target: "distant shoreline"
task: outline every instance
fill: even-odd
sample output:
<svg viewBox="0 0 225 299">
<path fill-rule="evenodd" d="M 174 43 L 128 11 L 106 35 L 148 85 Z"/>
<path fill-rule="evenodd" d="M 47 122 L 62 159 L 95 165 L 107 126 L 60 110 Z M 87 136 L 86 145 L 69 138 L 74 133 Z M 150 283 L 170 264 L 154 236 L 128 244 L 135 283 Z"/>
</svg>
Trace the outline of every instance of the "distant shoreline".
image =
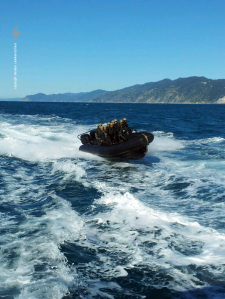
<svg viewBox="0 0 225 299">
<path fill-rule="evenodd" d="M 36 101 L 28 102 L 17 100 L 0 100 L 0 104 L 1 102 L 4 103 L 4 102 L 11 103 L 30 104 L 61 104 L 82 104 L 89 105 L 107 104 L 111 104 L 116 105 L 120 104 L 127 105 L 131 104 L 134 105 L 221 105 L 225 104 L 225 103 L 165 103 L 167 102 L 159 103 L 146 103 L 138 102 L 140 103 L 126 102 L 127 103 L 121 102 L 116 103 L 114 102 L 67 102 L 40 102 Z"/>
<path fill-rule="evenodd" d="M 191 76 L 193 77 L 182 78 L 174 79 L 176 80 L 165 79 L 155 82 L 150 82 L 143 84 L 139 84 L 113 91 L 108 91 L 99 89 L 89 92 L 69 93 L 49 94 L 39 93 L 32 95 L 28 95 L 23 98 L 0 99 L 1 100 L 27 102 L 58 102 L 62 103 L 68 102 L 79 103 L 77 102 L 88 103 L 138 103 L 161 104 L 225 104 L 225 79 L 219 79 L 215 80 L 204 77 Z"/>
</svg>

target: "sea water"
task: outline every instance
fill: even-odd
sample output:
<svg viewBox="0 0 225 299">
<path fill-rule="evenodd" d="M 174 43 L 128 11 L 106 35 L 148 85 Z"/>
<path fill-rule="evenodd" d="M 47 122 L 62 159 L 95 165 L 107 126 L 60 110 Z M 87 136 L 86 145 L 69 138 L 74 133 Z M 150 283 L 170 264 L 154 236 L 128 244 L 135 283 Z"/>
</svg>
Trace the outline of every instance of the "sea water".
<svg viewBox="0 0 225 299">
<path fill-rule="evenodd" d="M 86 298 L 125 298 L 225 298 L 225 113 L 225 105 L 181 105 L 62 103 L 36 103 L 0 102 L 0 298 L 42 298 L 53 299 Z M 96 127 L 99 122 L 105 123 L 115 118 L 120 119 L 127 116 L 129 126 L 135 129 L 152 132 L 156 138 L 149 146 L 148 154 L 142 160 L 109 160 L 79 151 L 80 141 L 76 136 Z"/>
</svg>

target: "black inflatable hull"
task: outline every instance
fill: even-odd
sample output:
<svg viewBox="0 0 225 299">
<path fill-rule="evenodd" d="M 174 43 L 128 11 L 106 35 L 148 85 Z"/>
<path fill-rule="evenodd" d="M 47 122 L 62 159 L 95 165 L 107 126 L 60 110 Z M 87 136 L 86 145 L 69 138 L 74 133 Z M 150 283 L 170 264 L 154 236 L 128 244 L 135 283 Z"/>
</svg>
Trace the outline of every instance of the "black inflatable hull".
<svg viewBox="0 0 225 299">
<path fill-rule="evenodd" d="M 140 159 L 144 157 L 147 152 L 148 148 L 148 144 L 152 142 L 154 138 L 154 136 L 150 133 L 144 132 L 140 132 L 142 133 L 133 133 L 131 138 L 128 140 L 124 142 L 115 145 L 109 146 L 101 146 L 88 144 L 80 146 L 79 150 L 85 152 L 108 158 L 121 158 L 136 159 Z"/>
</svg>

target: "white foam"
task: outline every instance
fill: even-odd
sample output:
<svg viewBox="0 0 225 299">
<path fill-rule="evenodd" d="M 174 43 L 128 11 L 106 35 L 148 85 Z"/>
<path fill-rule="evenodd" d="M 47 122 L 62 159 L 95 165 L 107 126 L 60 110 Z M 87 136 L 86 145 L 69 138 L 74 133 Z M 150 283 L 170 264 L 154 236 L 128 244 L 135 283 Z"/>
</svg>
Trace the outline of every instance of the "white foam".
<svg viewBox="0 0 225 299">
<path fill-rule="evenodd" d="M 118 284 L 114 282 L 110 282 L 98 280 L 90 280 L 88 281 L 89 287 L 90 296 L 85 297 L 88 299 L 95 298 L 99 298 L 114 299 L 114 296 L 107 294 L 106 291 L 108 289 L 113 290 L 111 289 L 121 290 L 121 288 Z"/>
<path fill-rule="evenodd" d="M 63 161 L 59 160 L 61 161 L 54 161 L 53 164 L 52 172 L 53 174 L 58 171 L 65 173 L 63 180 L 64 182 L 71 178 L 78 182 L 80 182 L 86 187 L 90 186 L 89 185 L 86 179 L 87 175 L 85 169 L 86 166 L 87 168 L 87 163 L 85 162 L 75 162 L 67 161 Z"/>
<path fill-rule="evenodd" d="M 168 133 L 166 134 L 163 132 L 153 132 L 154 136 L 154 140 L 149 146 L 151 150 L 152 153 L 160 152 L 175 151 L 182 149 L 185 147 L 184 143 L 182 140 L 178 140 L 174 138 L 172 133 Z"/>
<path fill-rule="evenodd" d="M 134 267 L 149 266 L 157 265 L 162 268 L 168 269 L 174 277 L 174 284 L 170 287 L 178 290 L 184 290 L 193 286 L 198 287 L 198 279 L 192 277 L 186 274 L 184 281 L 182 271 L 173 269 L 175 266 L 182 267 L 193 264 L 199 266 L 203 266 L 213 265 L 218 268 L 223 262 L 225 255 L 225 236 L 212 229 L 201 226 L 200 224 L 180 215 L 176 213 L 166 213 L 155 210 L 141 202 L 128 192 L 123 195 L 117 192 L 111 193 L 104 192 L 106 194 L 96 201 L 94 205 L 106 205 L 110 210 L 98 213 L 96 216 L 88 221 L 89 226 L 86 230 L 87 238 L 90 248 L 94 243 L 98 246 L 114 253 L 117 252 L 118 256 L 117 262 L 112 260 L 107 260 L 107 266 L 112 270 L 115 266 L 115 264 L 125 271 L 130 268 Z M 119 264 L 119 256 L 122 254 L 127 256 L 126 262 Z M 197 248 L 193 253 L 184 254 L 182 250 L 189 251 L 193 251 L 193 246 Z M 150 248 L 146 244 L 155 244 Z M 102 189 L 107 187 L 102 185 Z"/>
<path fill-rule="evenodd" d="M 49 126 L 43 125 L 13 125 L 9 123 L 2 123 L 2 129 L 4 137 L 0 139 L 0 155 L 8 155 L 31 161 L 42 161 L 52 159 L 69 158 L 76 158 L 99 159 L 99 158 L 93 155 L 85 153 L 79 151 L 80 141 L 77 137 L 80 134 L 88 130 L 88 127 L 59 124 L 55 125 L 50 123 Z"/>
<path fill-rule="evenodd" d="M 225 139 L 221 137 L 210 137 L 212 138 L 199 139 L 198 142 L 207 143 L 213 143 L 211 144 L 216 143 L 220 143 L 225 141 Z"/>
<path fill-rule="evenodd" d="M 4 286 L 8 288 L 18 287 L 21 291 L 19 298 L 61 298 L 67 293 L 70 286 L 75 283 L 76 275 L 75 269 L 68 268 L 66 258 L 60 250 L 59 245 L 66 241 L 74 242 L 76 240 L 84 238 L 82 234 L 83 227 L 83 223 L 77 213 L 73 211 L 70 204 L 55 196 L 55 205 L 46 210 L 46 214 L 38 218 L 27 215 L 27 221 L 19 225 L 17 233 L 6 235 L 3 240 L 1 260 L 3 261 L 0 275 L 0 279 L 4 282 Z M 8 265 L 8 252 L 14 254 L 11 266 Z M 37 267 L 43 268 L 38 275 Z M 14 224 L 12 222 L 8 228 Z"/>
</svg>

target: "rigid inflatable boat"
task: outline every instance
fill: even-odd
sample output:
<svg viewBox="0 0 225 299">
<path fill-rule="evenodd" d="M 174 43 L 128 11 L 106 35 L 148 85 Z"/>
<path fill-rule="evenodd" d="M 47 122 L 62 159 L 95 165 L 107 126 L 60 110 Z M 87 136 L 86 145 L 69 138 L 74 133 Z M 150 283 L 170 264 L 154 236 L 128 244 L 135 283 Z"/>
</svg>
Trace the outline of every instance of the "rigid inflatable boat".
<svg viewBox="0 0 225 299">
<path fill-rule="evenodd" d="M 85 152 L 108 158 L 121 158 L 136 159 L 140 159 L 144 157 L 147 152 L 148 148 L 148 144 L 150 144 L 154 139 L 153 134 L 146 132 L 132 132 L 128 140 L 124 140 L 123 142 L 111 145 L 99 145 L 95 144 L 95 130 L 88 132 L 77 136 L 81 141 L 83 145 L 80 146 L 79 150 Z"/>
</svg>

